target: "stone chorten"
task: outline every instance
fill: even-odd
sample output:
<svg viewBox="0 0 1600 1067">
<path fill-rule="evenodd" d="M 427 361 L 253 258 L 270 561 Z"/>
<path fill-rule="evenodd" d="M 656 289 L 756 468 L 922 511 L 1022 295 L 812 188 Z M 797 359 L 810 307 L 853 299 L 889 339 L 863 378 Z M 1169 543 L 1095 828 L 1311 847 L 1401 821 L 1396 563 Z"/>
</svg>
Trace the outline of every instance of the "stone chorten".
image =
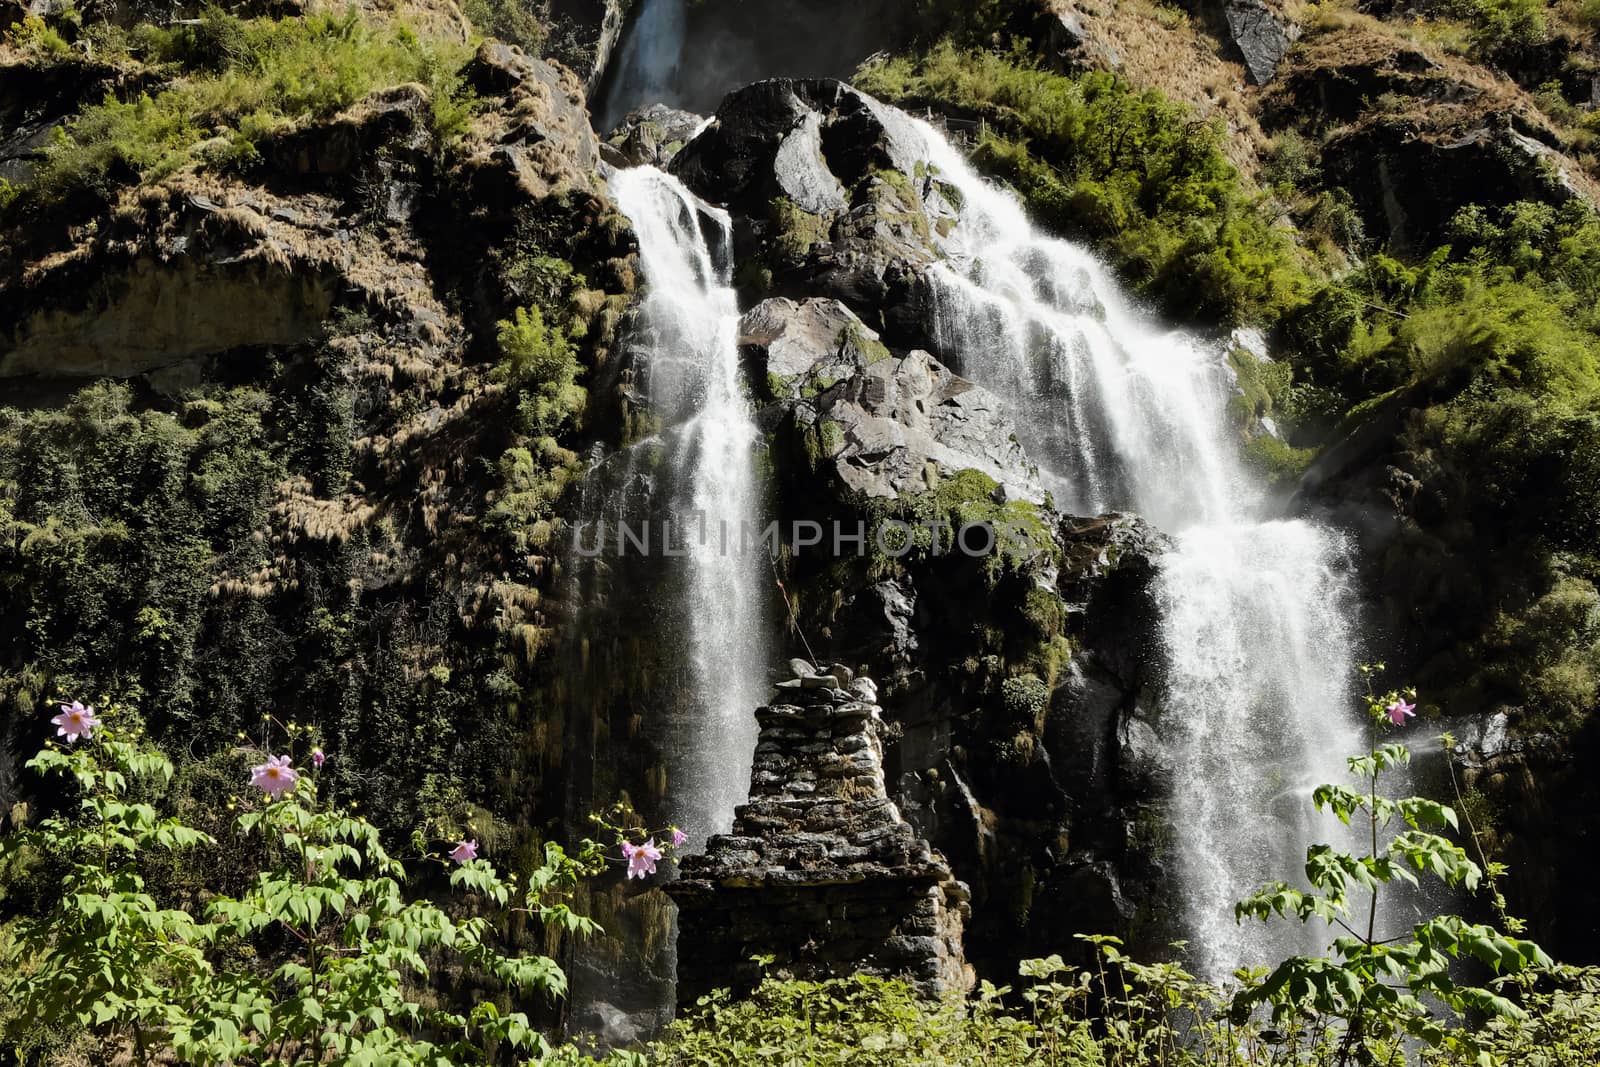
<svg viewBox="0 0 1600 1067">
<path fill-rule="evenodd" d="M 678 1001 L 686 1006 L 716 987 L 749 988 L 759 980 L 760 969 L 751 956 L 771 955 L 771 973 L 812 980 L 855 973 L 904 978 L 932 997 L 970 988 L 972 977 L 960 947 L 963 921 L 970 913 L 968 887 L 955 879 L 946 861 L 905 821 L 887 795 L 882 764 L 882 720 L 873 682 L 838 665 L 820 674 L 807 662 L 794 660 L 795 678 L 778 684 L 778 701 L 755 712 L 761 730 L 753 767 L 749 802 L 736 810 L 732 834 L 712 836 L 704 854 L 683 859 L 680 879 L 664 887 L 679 906 Z"/>
</svg>

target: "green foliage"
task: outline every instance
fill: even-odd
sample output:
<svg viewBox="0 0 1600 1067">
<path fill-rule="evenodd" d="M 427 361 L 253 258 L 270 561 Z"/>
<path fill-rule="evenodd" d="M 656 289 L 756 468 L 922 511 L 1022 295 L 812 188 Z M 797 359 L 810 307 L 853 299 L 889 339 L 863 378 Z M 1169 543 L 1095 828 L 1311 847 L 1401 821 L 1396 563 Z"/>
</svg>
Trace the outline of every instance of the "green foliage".
<svg viewBox="0 0 1600 1067">
<path fill-rule="evenodd" d="M 1096 72 L 1067 77 L 1041 69 L 1023 56 L 961 50 L 945 41 L 918 58 L 874 62 L 856 74 L 860 87 L 890 100 L 911 103 L 936 101 L 981 114 L 988 120 L 973 157 L 981 167 L 1013 184 L 1040 222 L 1063 231 L 1084 233 L 1106 250 L 1134 283 L 1185 314 L 1232 321 L 1273 320 L 1302 301 L 1311 286 L 1303 263 L 1288 236 L 1277 230 L 1221 151 L 1223 131 L 1154 91 L 1136 91 L 1115 75 Z"/>
<path fill-rule="evenodd" d="M 1292 488 L 1306 471 L 1316 454 L 1316 449 L 1298 448 L 1273 435 L 1263 433 L 1252 436 L 1244 446 L 1244 459 L 1265 478 L 1269 485 L 1278 488 Z"/>
<path fill-rule="evenodd" d="M 1466 22 L 1471 29 L 1472 44 L 1479 52 L 1488 55 L 1514 50 L 1530 48 L 1543 42 L 1548 32 L 1544 0 L 1448 0 L 1441 6 L 1444 13 Z"/>
<path fill-rule="evenodd" d="M 1007 574 L 1020 573 L 1034 560 L 1055 550 L 1049 526 L 1041 507 L 1025 500 L 996 501 L 999 484 L 979 470 L 964 469 L 940 480 L 934 488 L 919 494 L 906 494 L 887 502 L 875 499 L 867 502 L 869 530 L 881 531 L 882 544 L 875 533 L 870 550 L 896 559 L 933 557 L 963 550 L 979 555 L 986 546 L 991 550 L 984 556 L 985 573 L 991 583 L 1000 581 Z M 987 526 L 993 533 L 992 541 L 978 528 Z M 824 420 L 820 420 L 816 432 L 825 433 Z M 964 544 L 957 541 L 967 529 Z"/>
<path fill-rule="evenodd" d="M 931 1065 L 1101 1062 L 1092 1028 L 1084 1014 L 1089 992 L 1087 983 L 1071 983 L 1069 970 L 1059 956 L 1022 964 L 1022 975 L 1031 979 L 1021 996 L 1028 1009 L 1015 1014 L 1006 1010 L 1004 997 L 1012 991 L 987 984 L 972 1002 L 922 1000 L 906 983 L 863 976 L 819 982 L 766 980 L 749 998 L 734 1002 L 724 990 L 703 999 L 686 1017 L 673 1025 L 663 1039 L 641 1051 L 618 1052 L 603 1062 L 610 1067 L 717 1065 L 737 1067 L 763 1059 L 811 1065 Z M 589 1062 L 574 1057 L 556 1059 L 557 1063 Z"/>
<path fill-rule="evenodd" d="M 1466 208 L 1450 223 L 1450 243 L 1410 263 L 1375 251 L 1357 271 L 1323 286 L 1286 324 L 1296 382 L 1288 398 L 1304 422 L 1331 425 L 1342 414 L 1341 433 L 1405 410 L 1393 447 L 1426 499 L 1448 501 L 1448 510 L 1429 517 L 1434 530 L 1450 529 L 1450 553 L 1458 562 L 1439 560 L 1425 544 L 1411 543 L 1387 559 L 1389 588 L 1409 604 L 1415 626 L 1431 642 L 1424 683 L 1467 711 L 1501 699 L 1527 708 L 1532 721 L 1568 730 L 1593 711 L 1596 688 L 1591 661 L 1596 631 L 1585 613 L 1555 607 L 1586 602 L 1600 576 L 1596 517 L 1600 515 L 1600 419 L 1600 220 L 1583 204 L 1514 203 L 1502 209 Z M 1441 582 L 1437 567 L 1477 567 L 1492 554 L 1500 562 L 1471 584 Z"/>
<path fill-rule="evenodd" d="M 68 779 L 77 810 L 0 839 L 0 863 L 25 852 L 63 866 L 61 890 L 44 914 L 21 920 L 17 937 L 6 946 L 0 1000 L 13 1007 L 4 1025 L 14 1041 L 42 1028 L 76 1025 L 100 1042 L 107 1060 L 123 1048 L 142 1064 L 175 1058 L 189 1064 L 487 1064 L 500 1048 L 539 1052 L 547 1047 L 522 1013 L 503 1014 L 492 1001 L 478 1001 L 460 1012 L 424 1004 L 414 991 L 446 957 L 506 989 L 560 995 L 566 980 L 554 961 L 543 956 L 506 957 L 491 946 L 499 928 L 483 911 L 515 909 L 571 934 L 593 933 L 593 924 L 570 913 L 561 898 L 577 879 L 598 869 L 595 845 L 574 861 L 552 845 L 525 884 L 500 879 L 485 860 L 457 865 L 449 883 L 476 903 L 450 911 L 407 894 L 408 870 L 385 850 L 375 827 L 345 812 L 320 806 L 313 776 L 304 773 L 285 799 L 249 805 L 230 831 L 252 840 L 261 869 L 243 895 L 212 894 L 203 906 L 161 907 L 147 888 L 146 871 L 165 853 L 215 847 L 217 841 L 156 810 L 174 769 L 162 754 L 101 727 L 93 737 L 65 750 L 47 747 L 28 768 Z"/>
<path fill-rule="evenodd" d="M 197 25 L 146 33 L 151 58 L 172 63 L 188 74 L 166 88 L 125 101 L 109 96 L 58 131 L 30 185 L 31 193 L 47 203 L 81 190 L 101 191 L 130 177 L 151 182 L 194 162 L 218 166 L 246 166 L 258 158 L 258 147 L 272 132 L 294 121 L 324 117 L 353 104 L 374 90 L 409 82 L 421 83 L 430 90 L 435 135 L 446 141 L 463 131 L 471 103 L 455 72 L 468 57 L 465 44 L 424 39 L 404 26 L 364 22 L 353 9 L 344 15 L 316 14 L 294 20 L 243 20 L 211 10 Z"/>
<path fill-rule="evenodd" d="M 503 454 L 498 464 L 501 486 L 497 499 L 487 518 L 489 527 L 507 532 L 519 551 L 546 547 L 552 535 L 556 502 L 577 469 L 577 456 L 560 446 L 557 436 L 572 427 L 584 412 L 588 393 L 575 382 L 579 369 L 576 348 L 559 325 L 546 325 L 544 313 L 536 306 L 516 309 L 512 319 L 499 322 L 499 343 L 505 358 L 496 369 L 496 377 L 506 383 L 516 400 L 520 432 L 533 438 L 527 446 L 517 445 Z"/>
<path fill-rule="evenodd" d="M 7 32 L 6 41 L 21 53 L 35 59 L 53 61 L 75 58 L 76 54 L 70 43 L 63 37 L 39 15 L 29 14 Z"/>
<path fill-rule="evenodd" d="M 827 241 L 829 232 L 827 219 L 807 212 L 791 199 L 781 196 L 769 201 L 769 216 L 774 226 L 774 251 L 781 261 L 794 261 L 800 259 L 814 246 Z"/>
<path fill-rule="evenodd" d="M 542 55 L 550 29 L 541 19 L 535 6 L 522 0 L 466 0 L 462 10 L 478 33 L 520 46 L 530 55 Z"/>
<path fill-rule="evenodd" d="M 1339 1062 L 1380 1062 L 1398 1053 L 1410 1037 L 1456 1061 L 1484 1062 L 1475 1017 L 1487 1017 L 1504 1025 L 1526 1023 L 1528 1011 L 1504 995 L 1505 980 L 1486 987 L 1462 978 L 1457 961 L 1472 960 L 1496 976 L 1521 980 L 1530 989 L 1532 972 L 1555 964 L 1536 943 L 1512 936 L 1521 925 L 1501 918 L 1511 933 L 1449 914 L 1423 919 L 1407 934 L 1379 935 L 1379 892 L 1396 881 L 1417 885 L 1419 873 L 1430 875 L 1452 890 L 1476 891 L 1485 872 L 1458 845 L 1433 830 L 1460 830 L 1452 808 L 1422 797 L 1392 799 L 1378 792 L 1380 777 L 1409 763 L 1409 751 L 1401 744 L 1377 744 L 1379 723 L 1392 727 L 1388 709 L 1403 707 L 1401 693 L 1369 697 L 1368 714 L 1373 733 L 1370 752 L 1347 761 L 1362 789 L 1333 784 L 1318 786 L 1313 797 L 1317 810 L 1332 812 L 1343 824 L 1362 823 L 1371 833 L 1368 853 L 1356 856 L 1321 843 L 1307 850 L 1305 872 L 1312 891 L 1301 891 L 1279 881 L 1237 905 L 1238 918 L 1320 920 L 1343 928 L 1326 957 L 1293 956 L 1279 963 L 1264 980 L 1241 991 L 1234 999 L 1232 1017 L 1243 1024 L 1258 1006 L 1271 1006 L 1273 1024 L 1286 1028 L 1294 1041 L 1307 1018 L 1334 1019 Z M 1397 833 L 1388 831 L 1398 816 L 1404 825 Z M 1365 918 L 1357 918 L 1356 906 L 1365 905 Z"/>
<path fill-rule="evenodd" d="M 506 359 L 499 372 L 511 388 L 522 393 L 520 411 L 525 432 L 543 437 L 557 434 L 584 409 L 585 393 L 576 383 L 578 368 L 576 350 L 560 325 L 548 326 L 538 306 L 515 309 L 513 319 L 499 322 L 499 342 Z"/>
<path fill-rule="evenodd" d="M 28 413 L 0 408 L 0 598 L 8 605 L 0 631 L 8 650 L 0 693 L 27 692 L 29 649 L 43 654 L 35 662 L 71 682 L 86 680 L 112 662 L 121 665 L 119 696 L 136 704 L 147 694 L 160 700 L 175 720 L 192 720 L 208 677 L 196 673 L 196 640 L 207 616 L 206 594 L 217 566 L 254 571 L 264 552 L 249 536 L 264 522 L 271 489 L 282 469 L 267 453 L 263 395 L 250 389 L 228 390 L 214 415 L 185 424 L 166 412 L 132 410 L 131 390 L 123 383 L 88 386 L 61 409 Z"/>
</svg>

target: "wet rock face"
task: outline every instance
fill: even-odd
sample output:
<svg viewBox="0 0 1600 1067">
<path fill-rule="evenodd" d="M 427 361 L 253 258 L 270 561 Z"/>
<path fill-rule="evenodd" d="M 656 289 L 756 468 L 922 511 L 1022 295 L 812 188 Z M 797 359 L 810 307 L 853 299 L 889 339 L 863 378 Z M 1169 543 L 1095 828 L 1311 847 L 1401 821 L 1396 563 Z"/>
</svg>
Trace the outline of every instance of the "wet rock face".
<svg viewBox="0 0 1600 1067">
<path fill-rule="evenodd" d="M 810 980 L 859 973 L 906 978 L 931 997 L 966 990 L 972 981 L 962 957 L 961 934 L 969 894 L 944 862 L 901 816 L 887 794 L 882 763 L 882 719 L 873 682 L 839 665 L 819 675 L 810 664 L 795 660 L 797 677 L 779 684 L 778 701 L 755 711 L 761 730 L 752 771 L 750 801 L 737 809 L 732 833 L 711 838 L 704 854 L 684 860 L 679 880 L 666 886 L 679 908 L 678 1000 L 687 1005 L 717 986 L 750 987 L 761 979 L 753 955 L 771 955 L 773 972 Z"/>
</svg>

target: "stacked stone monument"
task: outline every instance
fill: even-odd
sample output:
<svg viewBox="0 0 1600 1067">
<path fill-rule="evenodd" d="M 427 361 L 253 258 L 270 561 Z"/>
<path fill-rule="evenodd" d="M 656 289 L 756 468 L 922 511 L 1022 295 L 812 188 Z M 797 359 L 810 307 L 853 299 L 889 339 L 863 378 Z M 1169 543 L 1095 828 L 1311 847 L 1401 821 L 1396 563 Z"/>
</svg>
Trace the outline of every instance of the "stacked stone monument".
<svg viewBox="0 0 1600 1067">
<path fill-rule="evenodd" d="M 972 981 L 960 947 L 963 921 L 970 912 L 967 888 L 900 814 L 887 795 L 882 764 L 882 718 L 873 682 L 839 665 L 819 673 L 809 663 L 794 660 L 795 678 L 778 683 L 778 699 L 755 712 L 761 730 L 751 777 L 750 801 L 736 810 L 732 834 L 712 836 L 704 853 L 683 860 L 680 879 L 665 887 L 679 906 L 678 1000 L 687 1005 L 715 987 L 747 989 L 759 980 L 762 968 L 751 957 L 771 957 L 771 974 L 814 979 L 857 973 L 904 978 L 932 997 L 967 989 Z"/>
</svg>

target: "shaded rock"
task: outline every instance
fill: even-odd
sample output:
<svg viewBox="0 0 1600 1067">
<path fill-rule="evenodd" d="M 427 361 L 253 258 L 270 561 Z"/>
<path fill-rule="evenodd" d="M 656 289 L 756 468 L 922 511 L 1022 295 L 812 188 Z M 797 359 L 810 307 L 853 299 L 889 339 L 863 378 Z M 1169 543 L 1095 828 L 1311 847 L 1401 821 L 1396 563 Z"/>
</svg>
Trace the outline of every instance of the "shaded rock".
<svg viewBox="0 0 1600 1067">
<path fill-rule="evenodd" d="M 274 167 L 282 173 L 304 175 L 348 175 L 371 164 L 381 148 L 400 160 L 419 163 L 425 160 L 433 142 L 429 129 L 431 96 L 421 84 L 405 84 L 377 91 L 331 119 L 300 127 L 273 138 L 262 152 Z"/>
<path fill-rule="evenodd" d="M 1280 63 L 1299 34 L 1299 27 L 1284 18 L 1261 0 L 1228 0 L 1224 8 L 1224 15 L 1231 40 L 1241 56 L 1250 79 L 1255 85 L 1265 85 L 1272 81 Z"/>
<path fill-rule="evenodd" d="M 674 160 L 673 169 L 693 190 L 728 205 L 735 216 L 735 253 L 743 263 L 760 264 L 771 282 L 761 294 L 836 296 L 896 343 L 926 344 L 925 287 L 917 272 L 939 258 L 934 239 L 956 216 L 956 208 L 942 183 L 929 176 L 914 180 L 921 156 L 921 135 L 907 118 L 841 82 L 776 80 L 754 84 L 729 95 L 706 130 Z"/>
<path fill-rule="evenodd" d="M 1079 12 L 1068 6 L 1059 5 L 1043 17 L 1034 35 L 1049 65 L 1058 72 L 1071 73 L 1087 70 L 1116 70 L 1123 65 L 1122 55 L 1111 42 L 1094 33 Z"/>
<path fill-rule="evenodd" d="M 585 94 L 593 98 L 610 66 L 623 31 L 632 0 L 551 0 L 548 11 L 551 34 L 547 44 L 552 54 L 581 80 Z"/>
<path fill-rule="evenodd" d="M 629 113 L 624 122 L 611 132 L 601 147 L 602 156 L 613 166 L 626 167 L 645 165 L 666 169 L 673 157 L 698 131 L 705 122 L 703 117 L 689 112 L 676 110 L 659 103 Z"/>
<path fill-rule="evenodd" d="M 1398 245 L 1414 248 L 1426 247 L 1440 240 L 1450 219 L 1467 204 L 1498 206 L 1525 199 L 1560 204 L 1579 198 L 1593 202 L 1589 183 L 1572 163 L 1552 149 L 1513 129 L 1505 115 L 1458 136 L 1425 136 L 1407 119 L 1373 122 L 1331 139 L 1323 149 L 1324 165 L 1333 181 L 1348 188 L 1371 234 L 1385 234 Z"/>
</svg>

